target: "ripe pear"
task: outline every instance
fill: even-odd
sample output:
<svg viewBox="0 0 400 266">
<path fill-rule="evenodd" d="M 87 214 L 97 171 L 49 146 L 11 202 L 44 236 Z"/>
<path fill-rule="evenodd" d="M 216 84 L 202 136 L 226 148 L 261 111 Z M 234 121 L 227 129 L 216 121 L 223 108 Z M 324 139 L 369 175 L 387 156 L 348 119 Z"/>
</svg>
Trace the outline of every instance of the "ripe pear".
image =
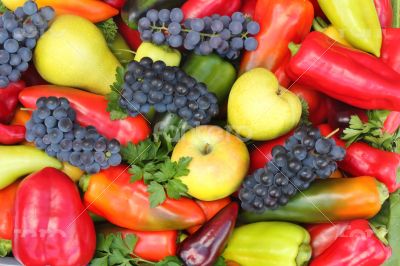
<svg viewBox="0 0 400 266">
<path fill-rule="evenodd" d="M 63 15 L 56 18 L 46 33 L 42 35 L 37 44 L 34 54 L 34 62 L 37 69 L 41 76 L 49 82 L 57 85 L 71 87 L 78 87 L 99 94 L 105 95 L 111 91 L 110 86 L 114 83 L 116 70 L 121 65 L 108 47 L 106 42 L 101 32 L 93 23 L 86 19 L 75 15 Z"/>
<path fill-rule="evenodd" d="M 294 93 L 280 86 L 278 81 L 274 74 L 266 69 L 262 68 L 255 68 L 243 74 L 234 84 L 230 93 L 228 101 L 228 122 L 233 129 L 243 137 L 255 140 L 271 140 L 287 133 L 297 125 L 301 117 L 302 107 L 300 100 Z"/>
</svg>

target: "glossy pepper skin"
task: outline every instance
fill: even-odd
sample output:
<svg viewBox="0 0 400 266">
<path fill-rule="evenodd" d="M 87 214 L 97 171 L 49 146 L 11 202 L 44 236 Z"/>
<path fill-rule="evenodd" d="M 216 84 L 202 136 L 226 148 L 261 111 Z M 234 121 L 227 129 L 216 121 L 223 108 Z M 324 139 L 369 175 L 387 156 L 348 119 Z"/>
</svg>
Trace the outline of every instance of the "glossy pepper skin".
<svg viewBox="0 0 400 266">
<path fill-rule="evenodd" d="M 244 52 L 240 67 L 241 74 L 254 68 L 261 67 L 266 68 L 274 72 L 278 69 L 283 62 L 291 55 L 287 45 L 291 42 L 301 42 L 310 30 L 313 19 L 313 6 L 308 0 L 258 0 L 256 6 L 254 18 L 260 25 L 260 31 L 255 37 L 259 43 L 258 48 L 254 51 L 248 51 Z"/>
<path fill-rule="evenodd" d="M 18 95 L 22 89 L 24 89 L 25 85 L 25 81 L 20 81 L 12 83 L 11 83 L 5 88 L 1 88 L 0 91 L 0 123 L 8 124 L 12 119 L 18 103 Z"/>
<path fill-rule="evenodd" d="M 77 117 L 77 121 L 83 126 L 88 126 L 90 125 L 95 126 L 99 133 L 110 139 L 115 138 L 123 145 L 130 141 L 134 143 L 137 143 L 147 138 L 151 130 L 145 119 L 141 116 L 131 117 L 121 120 L 111 120 L 109 112 L 106 111 L 107 105 L 107 101 L 105 97 L 88 92 L 72 88 L 49 85 L 45 85 L 41 86 L 35 86 L 26 88 L 20 93 L 19 98 L 20 101 L 25 107 L 35 109 L 36 107 L 36 101 L 41 97 L 47 97 L 51 96 L 60 97 L 64 97 L 70 101 L 72 108 L 76 111 Z"/>
<path fill-rule="evenodd" d="M 206 84 L 209 91 L 215 93 L 218 99 L 219 103 L 223 103 L 226 100 L 232 86 L 236 79 L 236 70 L 230 62 L 224 60 L 216 54 L 204 55 L 206 56 L 192 54 L 187 60 L 183 66 L 183 70 L 189 75 L 195 78 L 198 82 L 202 82 Z"/>
<path fill-rule="evenodd" d="M 20 182 L 18 181 L 3 189 L 0 192 L 0 257 L 6 256 L 11 250 L 11 242 L 13 234 L 13 227 L 14 217 L 13 213 L 14 209 L 15 196 Z"/>
<path fill-rule="evenodd" d="M 338 163 L 339 168 L 353 176 L 368 175 L 374 176 L 377 180 L 385 184 L 388 189 L 391 193 L 397 190 L 400 186 L 399 178 L 400 176 L 400 155 L 393 152 L 384 151 L 370 146 L 368 144 L 360 142 L 356 142 L 347 147 L 346 151 L 346 155 L 344 159 Z M 333 131 L 331 129 L 328 125 L 319 125 L 322 135 L 326 135 Z M 334 136 L 336 143 L 345 148 L 345 143 Z"/>
<path fill-rule="evenodd" d="M 389 133 L 389 134 L 393 134 L 400 126 L 400 112 L 395 112 L 393 111 L 389 113 L 384 123 L 383 127 L 383 131 Z"/>
<path fill-rule="evenodd" d="M 384 62 L 391 67 L 397 72 L 400 73 L 400 46 L 398 45 L 400 42 L 400 28 L 387 28 L 382 30 L 383 34 L 383 40 L 381 52 L 381 58 L 383 62 Z"/>
<path fill-rule="evenodd" d="M 347 223 L 346 230 L 341 234 L 337 238 L 322 254 L 311 260 L 309 266 L 375 266 L 382 265 L 385 260 L 391 255 L 391 251 L 390 247 L 386 247 L 376 236 L 370 226 L 367 220 L 357 219 L 359 220 L 353 220 Z M 319 226 L 331 228 L 337 226 L 330 224 L 314 225 L 318 228 Z M 312 242 L 318 241 L 318 235 L 316 238 L 312 238 Z"/>
<path fill-rule="evenodd" d="M 384 28 L 390 28 L 392 27 L 393 19 L 393 12 L 391 0 L 374 0 L 375 7 L 377 12 L 381 27 Z"/>
<path fill-rule="evenodd" d="M 242 0 L 242 5 L 240 11 L 246 15 L 252 18 L 254 17 L 255 10 L 256 6 L 257 0 Z"/>
<path fill-rule="evenodd" d="M 380 52 L 382 41 L 382 36 L 381 27 L 376 9 L 375 8 L 373 1 L 355 0 L 317 0 L 324 13 L 335 28 L 339 30 L 339 32 L 343 31 L 346 40 L 353 46 L 359 49 L 373 54 L 378 57 L 380 56 Z"/>
<path fill-rule="evenodd" d="M 222 16 L 224 15 L 231 16 L 234 12 L 239 11 L 243 0 L 188 0 L 183 4 L 181 8 L 183 12 L 185 18 L 202 18 L 206 16 L 211 16 L 214 14 L 218 14 Z"/>
<path fill-rule="evenodd" d="M 147 231 L 136 231 L 129 229 L 117 227 L 111 224 L 102 224 L 96 227 L 96 233 L 102 233 L 106 235 L 112 233 L 121 233 L 123 238 L 129 234 L 134 234 L 138 239 L 138 241 L 133 252 L 135 255 L 147 260 L 154 261 L 160 261 L 168 256 L 175 256 L 177 249 L 177 242 L 178 232 L 173 230 L 171 231 L 159 231 L 155 232 Z"/>
<path fill-rule="evenodd" d="M 242 212 L 239 216 L 239 221 L 246 223 L 271 220 L 280 220 L 304 223 L 312 223 L 331 222 L 363 218 L 367 219 L 372 217 L 378 213 L 382 204 L 388 196 L 387 188 L 373 177 L 365 176 L 360 177 L 348 178 L 333 178 L 322 180 L 317 180 L 306 190 L 297 194 L 290 200 L 288 204 L 275 210 L 267 210 L 259 214 L 251 212 Z"/>
<path fill-rule="evenodd" d="M 318 17 L 314 19 L 313 24 L 313 29 L 315 30 L 323 33 L 329 37 L 343 45 L 350 47 L 353 47 L 346 40 L 343 33 L 344 32 L 340 33 L 333 25 L 329 25 L 320 17 Z"/>
<path fill-rule="evenodd" d="M 188 228 L 195 225 L 203 224 L 205 221 L 205 216 L 201 208 L 193 200 L 186 198 L 182 198 L 178 200 L 168 199 L 162 204 L 154 208 L 150 208 L 149 196 L 146 185 L 142 181 L 130 182 L 131 175 L 128 171 L 129 167 L 125 165 L 121 165 L 116 167 L 111 167 L 96 174 L 80 180 L 85 191 L 84 198 L 85 204 L 90 211 L 105 218 L 115 225 L 134 230 L 149 231 L 179 230 Z M 101 193 L 102 197 L 98 197 Z"/>
<path fill-rule="evenodd" d="M 119 12 L 118 10 L 107 4 L 102 1 L 84 0 L 35 0 L 39 8 L 45 6 L 50 6 L 55 9 L 57 15 L 68 14 L 72 14 L 86 18 L 93 22 L 98 22 L 106 20 L 118 14 Z M 4 5 L 9 9 L 14 10 L 18 7 L 23 6 L 25 0 L 3 0 Z"/>
<path fill-rule="evenodd" d="M 8 125 L 0 124 L 0 144 L 5 145 L 16 144 L 24 141 L 25 139 L 25 131 L 26 131 L 24 126 L 14 125 Z"/>
<path fill-rule="evenodd" d="M 118 16 L 115 20 L 116 24 L 117 24 L 119 33 L 121 34 L 130 48 L 134 51 L 136 51 L 142 42 L 139 31 L 134 29 L 132 29 L 119 17 Z"/>
<path fill-rule="evenodd" d="M 268 265 L 285 266 L 301 266 L 306 265 L 311 256 L 310 236 L 304 228 L 297 225 L 285 222 L 260 222 L 242 226 L 235 229 L 222 256 L 228 260 L 232 260 L 238 263 L 242 266 Z"/>
<path fill-rule="evenodd" d="M 363 52 L 340 45 L 330 38 L 319 32 L 315 31 L 310 33 L 302 43 L 300 48 L 291 59 L 287 69 L 287 73 L 291 79 L 296 80 L 300 84 L 308 86 L 321 92 L 331 97 L 344 102 L 350 105 L 365 109 L 382 109 L 400 111 L 400 75 L 376 57 Z"/>
<path fill-rule="evenodd" d="M 108 4 L 117 9 L 121 9 L 124 5 L 126 1 L 127 0 L 104 0 L 104 2 Z"/>
<path fill-rule="evenodd" d="M 87 265 L 94 254 L 96 242 L 96 237 L 93 222 L 83 206 L 78 190 L 74 183 L 63 173 L 53 168 L 48 167 L 27 177 L 21 182 L 16 195 L 14 215 L 13 253 L 16 259 L 24 265 L 81 266 Z"/>
<path fill-rule="evenodd" d="M 18 145 L 16 146 L 0 146 L 0 190 L 15 182 L 17 179 L 33 172 L 38 171 L 45 167 L 52 167 L 60 169 L 63 165 L 56 159 L 47 155 L 44 151 L 39 150 L 31 146 Z"/>
<path fill-rule="evenodd" d="M 217 259 L 222 253 L 234 228 L 239 208 L 238 204 L 235 202 L 231 202 L 214 216 L 214 217 L 205 224 L 195 233 L 184 240 L 181 244 L 178 252 L 179 256 L 186 265 L 195 266 L 213 266 Z"/>
</svg>

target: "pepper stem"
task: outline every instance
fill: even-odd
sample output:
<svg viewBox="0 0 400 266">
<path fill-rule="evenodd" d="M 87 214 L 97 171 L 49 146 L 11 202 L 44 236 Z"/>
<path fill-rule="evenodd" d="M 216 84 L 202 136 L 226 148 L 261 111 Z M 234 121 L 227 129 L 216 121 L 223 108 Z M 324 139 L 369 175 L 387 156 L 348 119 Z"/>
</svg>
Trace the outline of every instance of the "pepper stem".
<svg viewBox="0 0 400 266">
<path fill-rule="evenodd" d="M 328 26 L 328 24 L 320 17 L 316 17 L 313 21 L 313 29 L 317 31 L 321 32 L 325 31 Z"/>
<path fill-rule="evenodd" d="M 80 178 L 79 183 L 79 187 L 83 190 L 81 191 L 86 192 L 88 188 L 90 180 L 90 175 L 84 175 Z"/>
<path fill-rule="evenodd" d="M 12 244 L 11 240 L 4 239 L 0 239 L 0 257 L 4 257 L 8 255 L 11 252 L 12 248 Z"/>
<path fill-rule="evenodd" d="M 392 26 L 394 28 L 400 28 L 400 0 L 394 0 L 390 1 L 392 2 L 393 15 L 393 19 Z"/>
<path fill-rule="evenodd" d="M 337 132 L 341 129 L 337 128 L 335 130 L 328 134 L 325 138 L 328 139 L 330 138 L 337 133 Z"/>
<path fill-rule="evenodd" d="M 32 112 L 36 109 L 29 108 L 20 108 L 20 110 L 25 111 L 30 111 Z"/>
<path fill-rule="evenodd" d="M 389 192 L 386 186 L 382 183 L 376 180 L 374 181 L 377 183 L 377 187 L 380 201 L 381 206 L 389 197 Z"/>
<path fill-rule="evenodd" d="M 388 230 L 385 226 L 381 226 L 377 227 L 370 223 L 371 224 L 369 224 L 374 233 L 379 240 L 387 246 L 388 245 L 389 245 L 387 238 Z"/>
<path fill-rule="evenodd" d="M 300 44 L 296 44 L 292 42 L 290 42 L 288 46 L 288 47 L 290 51 L 292 56 L 296 55 L 298 52 L 301 46 Z"/>
<path fill-rule="evenodd" d="M 296 259 L 296 265 L 298 266 L 302 266 L 307 265 L 307 264 L 310 259 L 312 254 L 312 250 L 310 245 L 304 243 L 299 246 L 299 250 Z"/>
</svg>

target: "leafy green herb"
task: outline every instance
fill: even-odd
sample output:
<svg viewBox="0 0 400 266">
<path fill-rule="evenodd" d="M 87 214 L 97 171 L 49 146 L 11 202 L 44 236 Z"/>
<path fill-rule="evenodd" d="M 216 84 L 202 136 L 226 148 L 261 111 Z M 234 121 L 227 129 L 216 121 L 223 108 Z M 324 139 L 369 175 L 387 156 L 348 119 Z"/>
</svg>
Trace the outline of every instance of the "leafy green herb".
<svg viewBox="0 0 400 266">
<path fill-rule="evenodd" d="M 300 120 L 300 124 L 307 125 L 311 125 L 311 123 L 309 119 L 309 107 L 308 103 L 304 98 L 300 97 L 299 98 L 301 102 L 302 108 L 302 112 Z"/>
<path fill-rule="evenodd" d="M 102 32 L 107 42 L 108 43 L 112 43 L 115 39 L 117 35 L 118 31 L 118 28 L 115 22 L 112 18 L 109 19 L 104 21 L 96 24 L 97 26 Z"/>
<path fill-rule="evenodd" d="M 128 117 L 128 114 L 126 110 L 121 107 L 119 102 L 120 100 L 122 88 L 124 81 L 125 69 L 122 67 L 118 67 L 116 70 L 116 80 L 111 86 L 111 91 L 106 97 L 107 101 L 108 99 L 107 111 L 110 112 L 110 119 L 113 120 L 124 119 Z"/>
<path fill-rule="evenodd" d="M 227 265 L 225 259 L 221 256 L 219 257 L 218 258 L 214 264 L 214 266 L 225 266 Z"/>
<path fill-rule="evenodd" d="M 96 253 L 90 264 L 90 265 L 95 266 L 112 266 L 116 265 L 131 266 L 181 266 L 184 264 L 176 257 L 170 256 L 159 262 L 152 262 L 139 257 L 134 252 L 138 239 L 136 235 L 132 234 L 126 234 L 124 238 L 121 233 L 120 233 L 106 235 L 102 234 L 98 234 L 97 239 Z"/>
<path fill-rule="evenodd" d="M 383 126 L 389 112 L 384 110 L 373 110 L 371 111 L 367 111 L 368 121 L 364 123 L 358 116 L 351 116 L 349 127 L 344 130 L 343 133 L 342 139 L 346 141 L 348 146 L 357 141 L 363 141 L 376 148 L 388 151 L 400 153 L 400 128 L 395 133 L 391 134 L 382 131 Z"/>
<path fill-rule="evenodd" d="M 4 4 L 1 0 L 0 2 L 0 13 L 4 13 L 5 12 L 10 10 L 4 5 Z"/>
</svg>

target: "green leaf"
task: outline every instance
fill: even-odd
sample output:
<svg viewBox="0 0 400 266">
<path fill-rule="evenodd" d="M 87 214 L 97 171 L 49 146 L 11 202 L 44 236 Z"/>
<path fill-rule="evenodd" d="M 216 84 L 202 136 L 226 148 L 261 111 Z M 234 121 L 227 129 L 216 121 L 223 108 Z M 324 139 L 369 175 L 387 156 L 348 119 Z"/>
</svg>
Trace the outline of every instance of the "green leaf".
<svg viewBox="0 0 400 266">
<path fill-rule="evenodd" d="M 133 253 L 134 250 L 136 246 L 138 239 L 136 235 L 132 234 L 126 234 L 125 237 L 124 241 L 126 246 L 129 248 L 130 252 L 130 254 Z"/>
<path fill-rule="evenodd" d="M 104 256 L 106 257 L 97 257 L 91 260 L 90 265 L 93 266 L 106 266 L 110 265 L 108 263 L 108 256 Z"/>
<path fill-rule="evenodd" d="M 226 262 L 224 258 L 221 256 L 220 257 L 219 256 L 214 264 L 214 266 L 226 266 Z"/>
<path fill-rule="evenodd" d="M 300 123 L 306 125 L 311 125 L 311 123 L 309 119 L 310 115 L 309 111 L 309 107 L 308 103 L 303 97 L 299 97 L 302 107 L 302 112 L 301 114 Z"/>
<path fill-rule="evenodd" d="M 118 31 L 118 27 L 112 18 L 109 19 L 104 21 L 96 24 L 97 26 L 102 32 L 107 42 L 108 43 L 112 43 L 115 39 L 117 35 Z"/>
<path fill-rule="evenodd" d="M 167 256 L 161 261 L 154 264 L 156 266 L 182 266 L 184 265 L 181 260 L 177 257 L 173 256 Z"/>
<path fill-rule="evenodd" d="M 112 265 L 119 265 L 123 263 L 126 259 L 127 255 L 122 253 L 121 250 L 117 249 L 114 249 L 112 253 L 109 257 L 109 264 Z"/>
<path fill-rule="evenodd" d="M 109 235 L 105 236 L 104 234 L 98 234 L 97 237 L 96 250 L 99 251 L 106 252 L 106 253 L 110 252 L 110 248 L 113 241 L 114 236 L 113 235 Z"/>
<path fill-rule="evenodd" d="M 167 193 L 170 198 L 177 199 L 181 198 L 181 196 L 183 196 L 187 195 L 188 187 L 179 179 L 170 179 L 166 185 L 166 189 Z"/>
<path fill-rule="evenodd" d="M 165 190 L 164 192 L 164 187 L 158 183 L 154 181 L 152 181 L 148 186 L 147 190 L 150 194 L 149 201 L 150 199 L 150 207 L 153 208 L 157 207 L 159 205 L 165 201 L 166 197 Z"/>
<path fill-rule="evenodd" d="M 114 253 L 116 249 L 117 250 L 123 255 L 127 255 L 129 256 L 132 252 L 132 251 L 125 243 L 122 237 L 122 234 L 120 233 L 116 233 L 114 236 L 113 241 L 111 245 L 111 249 L 113 249 Z"/>
<path fill-rule="evenodd" d="M 127 171 L 131 174 L 132 174 L 130 181 L 132 183 L 136 181 L 141 180 L 143 176 L 143 172 L 142 168 L 136 165 L 132 165 L 130 169 Z"/>
<path fill-rule="evenodd" d="M 176 173 L 175 177 L 180 177 L 187 176 L 189 173 L 190 172 L 188 168 L 190 163 L 192 159 L 191 157 L 181 157 L 178 162 L 177 165 Z"/>
<path fill-rule="evenodd" d="M 127 111 L 121 107 L 119 102 L 120 100 L 122 88 L 124 81 L 125 69 L 119 66 L 116 70 L 116 80 L 111 86 L 111 92 L 107 95 L 106 96 L 107 102 L 108 100 L 107 107 L 106 111 L 110 112 L 110 119 L 113 120 L 121 119 L 125 119 L 128 115 Z"/>
<path fill-rule="evenodd" d="M 392 255 L 382 266 L 396 266 L 400 265 L 400 233 L 399 235 L 400 229 L 400 192 L 399 190 L 396 192 L 391 194 L 389 201 L 389 208 L 390 214 L 387 216 L 389 217 L 387 225 L 388 233 L 388 238 L 389 244 L 392 249 Z"/>
</svg>

